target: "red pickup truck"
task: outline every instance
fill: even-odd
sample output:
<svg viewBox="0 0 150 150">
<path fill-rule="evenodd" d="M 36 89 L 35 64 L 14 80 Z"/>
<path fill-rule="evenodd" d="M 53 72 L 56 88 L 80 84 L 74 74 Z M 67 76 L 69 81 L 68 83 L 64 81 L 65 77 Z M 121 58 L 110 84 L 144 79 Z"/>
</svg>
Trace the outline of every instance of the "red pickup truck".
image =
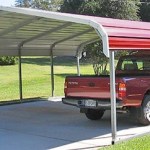
<svg viewBox="0 0 150 150">
<path fill-rule="evenodd" d="M 116 104 L 117 110 L 125 112 L 131 112 L 141 124 L 146 125 L 150 125 L 150 54 L 145 55 L 129 55 L 121 57 L 118 62 L 116 69 Z M 65 96 L 62 100 L 64 104 L 74 105 L 80 108 L 80 112 L 84 113 L 88 119 L 95 120 L 101 119 L 105 111 L 111 108 L 110 99 L 110 81 L 109 76 L 104 75 L 100 76 L 96 76 L 70 76 L 66 77 L 64 90 Z"/>
</svg>

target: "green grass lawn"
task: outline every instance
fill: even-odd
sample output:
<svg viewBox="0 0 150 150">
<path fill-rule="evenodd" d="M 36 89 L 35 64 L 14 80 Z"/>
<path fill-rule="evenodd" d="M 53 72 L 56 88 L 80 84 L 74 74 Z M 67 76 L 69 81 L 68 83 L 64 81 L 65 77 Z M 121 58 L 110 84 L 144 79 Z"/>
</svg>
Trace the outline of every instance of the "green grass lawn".
<svg viewBox="0 0 150 150">
<path fill-rule="evenodd" d="M 51 96 L 51 91 L 50 62 L 50 58 L 48 57 L 24 57 L 22 60 L 22 64 L 23 84 L 23 98 L 45 97 L 47 97 Z M 0 93 L 1 91 L 0 97 L 0 101 L 13 100 L 19 99 L 18 70 L 18 65 L 15 65 L 11 66 L 0 66 Z M 76 59 L 64 59 L 59 57 L 54 59 L 54 71 L 55 77 L 54 75 L 55 81 L 55 96 L 62 96 L 64 95 L 63 90 L 64 84 L 64 80 L 67 75 L 75 75 L 77 74 L 76 63 Z M 92 65 L 84 64 L 86 63 L 81 63 L 81 74 L 94 74 L 93 70 Z"/>
<path fill-rule="evenodd" d="M 112 146 L 106 147 L 98 150 L 150 150 L 150 135 L 146 135 L 148 136 L 145 136 L 137 138 L 127 141 L 121 142 L 123 143 L 116 144 Z"/>
<path fill-rule="evenodd" d="M 23 85 L 23 98 L 26 99 L 26 98 L 43 97 L 47 98 L 52 95 L 51 94 L 51 90 L 50 69 L 50 59 L 47 57 L 25 57 L 22 59 Z M 0 66 L 0 97 L 0 101 L 16 100 L 19 99 L 18 70 L 18 65 L 13 65 L 15 66 Z M 61 58 L 55 58 L 54 60 L 55 88 L 55 96 L 62 96 L 64 95 L 63 90 L 64 84 L 64 80 L 67 75 L 76 75 L 77 73 L 76 63 L 76 59 L 70 59 L 72 60 L 67 59 L 65 60 Z M 101 150 L 150 150 L 150 135 L 144 137 L 131 140 L 130 141 L 121 143 L 114 146 L 107 147 Z M 92 65 L 84 63 L 81 63 L 81 74 L 94 74 L 93 70 Z"/>
</svg>

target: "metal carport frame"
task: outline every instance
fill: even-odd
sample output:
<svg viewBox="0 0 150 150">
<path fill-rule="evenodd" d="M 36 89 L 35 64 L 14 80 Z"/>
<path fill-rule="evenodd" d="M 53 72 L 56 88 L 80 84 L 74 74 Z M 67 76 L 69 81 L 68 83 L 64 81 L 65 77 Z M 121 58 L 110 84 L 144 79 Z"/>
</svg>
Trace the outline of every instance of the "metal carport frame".
<svg viewBox="0 0 150 150">
<path fill-rule="evenodd" d="M 77 56 L 77 64 L 78 75 L 80 75 L 79 64 L 79 60 L 81 53 L 83 47 L 88 44 L 101 39 L 103 44 L 103 51 L 106 56 L 110 58 L 110 78 L 111 100 L 111 115 L 112 137 L 112 144 L 114 144 L 116 140 L 116 133 L 117 129 L 116 122 L 116 101 L 115 78 L 114 54 L 114 50 L 132 49 L 143 50 L 150 50 L 150 23 L 146 23 L 133 21 L 121 20 L 107 18 L 103 18 L 90 16 L 77 15 L 61 13 L 30 9 L 25 8 L 5 7 L 0 6 L 0 56 L 19 56 L 19 74 L 20 99 L 22 99 L 22 85 L 21 56 L 51 56 L 51 71 L 52 93 L 52 97 L 54 92 L 53 61 L 53 56 Z"/>
</svg>

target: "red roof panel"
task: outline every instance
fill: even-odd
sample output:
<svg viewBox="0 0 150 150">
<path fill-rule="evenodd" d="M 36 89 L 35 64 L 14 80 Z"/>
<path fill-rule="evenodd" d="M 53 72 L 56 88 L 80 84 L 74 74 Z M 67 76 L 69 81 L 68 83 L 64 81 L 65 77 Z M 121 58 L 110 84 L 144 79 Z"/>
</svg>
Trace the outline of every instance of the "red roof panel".
<svg viewBox="0 0 150 150">
<path fill-rule="evenodd" d="M 99 23 L 97 24 L 102 25 L 106 32 L 107 32 L 109 41 L 109 48 L 111 49 L 115 49 L 119 50 L 124 49 L 139 49 L 137 50 L 143 49 L 150 50 L 150 23 L 146 22 L 138 21 L 122 20 L 118 19 L 106 18 L 90 16 L 83 16 L 80 18 L 87 18 L 93 21 Z"/>
<path fill-rule="evenodd" d="M 119 50 L 124 49 L 131 49 L 129 50 L 133 49 L 137 49 L 140 50 L 144 49 L 147 50 L 149 49 L 150 51 L 150 39 L 133 38 L 123 38 L 113 37 L 109 37 L 109 46 L 111 49 L 115 49 Z"/>
<path fill-rule="evenodd" d="M 104 28 L 108 35 L 109 41 L 109 48 L 111 49 L 115 49 L 119 50 L 124 49 L 145 49 L 150 50 L 150 23 L 145 22 L 135 21 L 122 20 L 107 18 L 95 18 Z"/>
</svg>

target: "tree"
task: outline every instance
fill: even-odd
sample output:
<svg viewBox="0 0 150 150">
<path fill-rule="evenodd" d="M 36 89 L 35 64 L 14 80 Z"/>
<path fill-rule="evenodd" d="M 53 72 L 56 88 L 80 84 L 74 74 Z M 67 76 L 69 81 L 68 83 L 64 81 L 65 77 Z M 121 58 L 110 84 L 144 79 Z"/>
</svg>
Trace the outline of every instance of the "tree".
<svg viewBox="0 0 150 150">
<path fill-rule="evenodd" d="M 64 0 L 64 2 L 61 7 L 60 10 L 62 12 L 79 14 L 90 15 L 104 17 L 108 17 L 120 19 L 135 20 L 139 20 L 138 14 L 139 10 L 139 0 L 117 0 L 84 0 L 76 2 L 76 0 Z M 97 42 L 85 47 L 86 52 L 93 57 L 91 57 L 93 63 L 93 67 L 96 75 L 97 74 L 98 75 L 103 73 L 105 74 L 109 73 L 106 71 L 108 60 L 104 55 L 102 52 L 102 46 L 101 42 L 97 43 Z"/>
<path fill-rule="evenodd" d="M 16 1 L 15 6 L 20 7 L 31 7 L 31 4 L 32 0 L 16 0 L 15 3 Z"/>
<path fill-rule="evenodd" d="M 141 0 L 140 13 L 139 14 L 142 20 L 143 21 L 150 22 L 150 0 Z"/>
<path fill-rule="evenodd" d="M 79 9 L 80 9 L 81 14 L 91 15 L 103 17 L 107 17 L 121 19 L 135 20 L 139 20 L 138 14 L 139 6 L 139 0 L 119 0 L 121 1 L 113 0 L 97 0 L 91 1 L 93 0 L 88 0 L 88 3 L 86 0 Z"/>
<path fill-rule="evenodd" d="M 80 9 L 81 5 L 86 1 L 84 0 L 64 0 L 60 8 L 60 11 L 63 12 L 76 14 L 80 14 L 79 7 Z"/>
<path fill-rule="evenodd" d="M 60 8 L 60 6 L 63 0 L 16 0 L 16 4 L 14 4 L 18 7 L 25 7 L 30 8 L 28 7 L 33 8 L 45 10 L 56 11 Z"/>
<path fill-rule="evenodd" d="M 32 8 L 43 9 L 44 10 L 57 11 L 60 7 L 62 0 L 40 0 L 42 1 L 37 0 L 33 0 L 32 4 L 31 5 Z"/>
</svg>

